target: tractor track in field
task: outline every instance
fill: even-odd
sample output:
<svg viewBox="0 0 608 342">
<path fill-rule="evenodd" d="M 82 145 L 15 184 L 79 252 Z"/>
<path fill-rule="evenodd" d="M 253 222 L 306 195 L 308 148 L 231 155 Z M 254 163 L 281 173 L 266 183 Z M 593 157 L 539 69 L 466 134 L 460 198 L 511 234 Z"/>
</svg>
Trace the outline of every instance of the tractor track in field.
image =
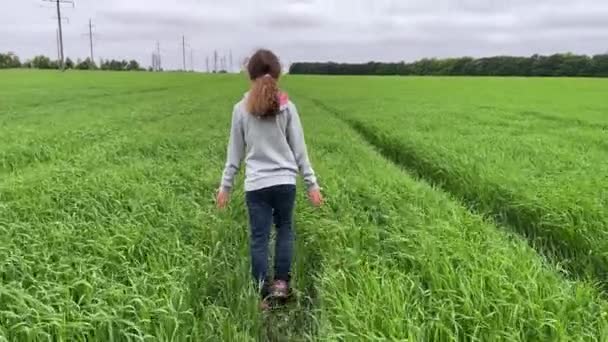
<svg viewBox="0 0 608 342">
<path fill-rule="evenodd" d="M 171 89 L 180 88 L 176 87 L 171 88 L 167 87 L 159 87 L 157 88 L 153 88 L 143 89 L 135 91 L 117 92 L 104 92 L 80 96 L 78 97 L 78 101 L 74 101 L 74 98 L 61 98 L 48 101 L 38 102 L 23 106 L 23 108 L 35 108 L 44 106 L 49 107 L 53 105 L 65 103 L 70 102 L 84 102 L 84 100 L 121 97 L 137 95 L 163 92 Z"/>
<path fill-rule="evenodd" d="M 577 118 L 572 118 L 562 117 L 541 112 L 537 111 L 522 111 L 514 113 L 517 117 L 523 118 L 527 118 L 532 117 L 543 121 L 555 123 L 562 124 L 569 126 L 583 127 L 591 129 L 595 129 L 600 130 L 605 132 L 608 131 L 608 124 L 602 124 L 579 119 Z"/>
<path fill-rule="evenodd" d="M 591 275 L 594 282 L 599 282 L 598 286 L 604 293 L 608 292 L 608 260 L 596 250 L 580 235 L 571 234 L 571 240 L 566 243 L 559 235 L 555 226 L 542 221 L 543 217 L 553 214 L 539 206 L 524 206 L 516 204 L 523 202 L 517 194 L 498 184 L 490 184 L 494 199 L 489 208 L 480 208 L 479 196 L 474 191 L 468 192 L 463 189 L 460 179 L 452 176 L 450 171 L 425 157 L 413 146 L 378 132 L 369 126 L 355 119 L 349 118 L 339 110 L 315 98 L 305 97 L 319 108 L 331 114 L 348 125 L 385 158 L 414 176 L 446 192 L 459 201 L 473 214 L 488 218 L 495 225 L 515 232 L 527 240 L 532 248 L 553 264 L 559 264 L 562 275 L 570 280 L 588 280 Z"/>
<path fill-rule="evenodd" d="M 318 293 L 315 282 L 322 266 L 321 256 L 318 251 L 318 246 L 315 245 L 313 235 L 300 225 L 296 224 L 297 237 L 295 242 L 297 251 L 295 257 L 300 269 L 295 273 L 300 273 L 299 279 L 295 279 L 296 285 L 294 296 L 286 306 L 270 312 L 263 315 L 264 328 L 260 337 L 265 341 L 279 342 L 286 341 L 307 341 L 314 340 L 318 332 L 315 316 L 316 307 L 318 303 Z"/>
<path fill-rule="evenodd" d="M 295 296 L 285 307 L 277 309 L 263 315 L 263 327 L 258 336 L 261 341 L 306 341 L 313 340 L 317 333 L 317 324 L 315 316 L 318 294 L 315 280 L 321 269 L 321 256 L 314 241 L 313 233 L 307 230 L 306 224 L 302 224 L 302 229 L 296 241 L 298 251 L 295 257 L 300 260 Z M 167 120 L 174 120 L 184 116 L 197 115 L 211 104 L 215 104 L 224 99 L 220 94 L 196 100 L 193 104 L 182 108 L 177 108 L 167 115 L 163 113 L 147 115 L 137 119 L 143 125 L 161 125 Z M 12 176 L 17 172 L 24 173 L 31 172 L 62 159 L 49 154 L 44 160 L 19 163 L 6 168 L 0 163 L 0 179 L 3 175 Z M 111 130 L 94 136 L 87 144 L 75 145 L 73 156 L 86 156 L 88 150 L 93 148 L 115 131 Z M 122 144 L 120 149 L 113 151 L 114 154 L 123 155 L 137 153 L 144 155 L 153 153 L 160 144 L 154 143 L 134 150 L 130 144 Z M 191 284 L 191 291 L 197 292 L 198 283 Z M 226 305 L 220 301 L 212 304 L 219 306 Z M 52 139 L 60 142 L 64 139 Z M 43 145 L 51 140 L 39 143 Z M 117 125 L 123 119 L 116 121 Z M 7 176 L 6 181 L 12 181 Z"/>
</svg>

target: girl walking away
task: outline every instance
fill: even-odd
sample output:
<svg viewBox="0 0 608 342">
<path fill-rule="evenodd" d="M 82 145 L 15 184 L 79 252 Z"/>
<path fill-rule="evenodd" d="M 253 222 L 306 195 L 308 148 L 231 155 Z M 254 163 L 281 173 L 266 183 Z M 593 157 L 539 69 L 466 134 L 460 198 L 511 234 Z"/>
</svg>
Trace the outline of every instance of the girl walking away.
<svg viewBox="0 0 608 342">
<path fill-rule="evenodd" d="M 250 230 L 251 272 L 262 296 L 262 307 L 267 308 L 266 298 L 271 297 L 284 300 L 288 295 L 293 251 L 293 213 L 296 195 L 296 181 L 298 174 L 302 176 L 307 188 L 309 198 L 313 205 L 320 206 L 323 200 L 315 175 L 310 163 L 300 120 L 296 107 L 288 98 L 287 94 L 279 90 L 278 83 L 281 72 L 281 65 L 275 54 L 267 50 L 259 50 L 249 60 L 247 67 L 252 87 L 234 107 L 232 117 L 232 123 L 227 153 L 227 160 L 217 198 L 218 208 L 227 206 L 235 175 L 244 159 L 246 168 L 245 188 Z M 276 229 L 274 280 L 272 283 L 268 273 L 268 252 L 271 227 L 274 222 Z"/>
</svg>

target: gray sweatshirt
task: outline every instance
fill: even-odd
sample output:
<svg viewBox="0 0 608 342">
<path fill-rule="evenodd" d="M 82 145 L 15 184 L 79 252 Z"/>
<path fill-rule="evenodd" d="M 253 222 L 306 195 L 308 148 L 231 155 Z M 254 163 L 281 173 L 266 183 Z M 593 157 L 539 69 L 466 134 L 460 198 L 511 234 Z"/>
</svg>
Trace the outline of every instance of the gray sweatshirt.
<svg viewBox="0 0 608 342">
<path fill-rule="evenodd" d="M 244 98 L 234 106 L 230 136 L 227 151 L 227 160 L 223 174 L 221 186 L 224 191 L 231 191 L 234 179 L 244 158 L 246 167 L 245 191 L 253 191 L 276 185 L 289 184 L 296 184 L 298 172 L 302 175 L 308 189 L 312 190 L 318 187 L 316 178 L 308 157 L 303 131 L 298 113 L 295 105 L 285 97 L 281 101 L 280 113 L 274 117 L 266 118 L 259 118 L 247 112 L 246 105 L 248 93 L 246 93 Z"/>
</svg>

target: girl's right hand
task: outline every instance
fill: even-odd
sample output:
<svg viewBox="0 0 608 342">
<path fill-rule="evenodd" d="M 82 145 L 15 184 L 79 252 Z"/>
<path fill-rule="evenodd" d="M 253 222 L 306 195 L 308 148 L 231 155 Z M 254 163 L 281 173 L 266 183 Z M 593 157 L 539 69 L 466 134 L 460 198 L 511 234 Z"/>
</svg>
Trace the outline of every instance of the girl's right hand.
<svg viewBox="0 0 608 342">
<path fill-rule="evenodd" d="M 313 189 L 308 192 L 308 196 L 311 203 L 316 207 L 320 207 L 323 203 L 324 200 L 319 188 L 315 188 L 317 189 Z"/>
<path fill-rule="evenodd" d="M 226 207 L 229 201 L 230 194 L 228 192 L 221 190 L 219 190 L 216 200 L 217 206 L 220 209 L 222 209 Z"/>
</svg>

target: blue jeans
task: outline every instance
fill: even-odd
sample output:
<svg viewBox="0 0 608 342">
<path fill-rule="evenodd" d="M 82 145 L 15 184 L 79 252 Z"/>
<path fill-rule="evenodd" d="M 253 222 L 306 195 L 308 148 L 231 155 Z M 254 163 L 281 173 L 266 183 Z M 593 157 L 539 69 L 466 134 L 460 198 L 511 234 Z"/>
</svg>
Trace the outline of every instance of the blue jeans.
<svg viewBox="0 0 608 342">
<path fill-rule="evenodd" d="M 275 261 L 274 268 L 274 279 L 289 281 L 291 273 L 291 266 L 293 255 L 293 245 L 294 235 L 292 227 L 296 190 L 296 185 L 278 185 L 254 191 L 246 192 L 246 201 L 248 210 L 251 233 L 250 249 L 251 255 L 251 267 L 253 278 L 260 289 L 264 298 L 268 293 L 268 253 L 270 234 L 273 221 L 276 227 Z"/>
</svg>

